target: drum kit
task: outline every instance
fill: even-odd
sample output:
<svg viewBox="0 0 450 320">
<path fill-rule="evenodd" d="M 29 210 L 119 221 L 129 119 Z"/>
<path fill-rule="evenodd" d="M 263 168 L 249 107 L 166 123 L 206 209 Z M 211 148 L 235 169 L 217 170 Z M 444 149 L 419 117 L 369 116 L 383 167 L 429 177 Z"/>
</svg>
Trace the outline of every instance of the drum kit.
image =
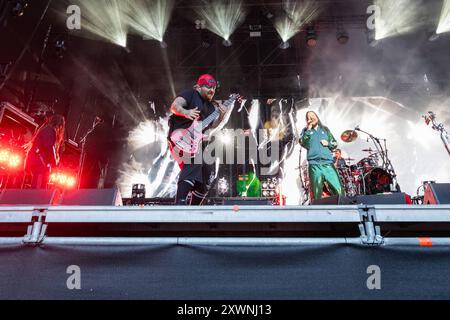
<svg viewBox="0 0 450 320">
<path fill-rule="evenodd" d="M 348 130 L 342 133 L 341 140 L 346 143 L 351 143 L 356 141 L 360 138 L 360 133 L 366 134 L 374 143 L 375 149 L 370 148 L 361 150 L 368 155 L 355 163 L 356 159 L 349 158 L 343 159 L 337 167 L 337 169 L 347 196 L 366 195 L 370 195 L 391 192 L 399 192 L 400 190 L 396 180 L 396 175 L 394 169 L 388 156 L 388 151 L 386 147 L 386 140 L 375 137 L 369 133 L 364 131 L 358 127 L 353 130 Z"/>
</svg>

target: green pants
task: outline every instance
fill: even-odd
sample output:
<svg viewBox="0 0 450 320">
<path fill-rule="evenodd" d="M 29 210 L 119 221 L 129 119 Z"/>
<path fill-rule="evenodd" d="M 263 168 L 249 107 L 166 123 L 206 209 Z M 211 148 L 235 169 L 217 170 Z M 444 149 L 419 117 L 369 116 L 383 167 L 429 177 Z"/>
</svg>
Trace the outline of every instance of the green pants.
<svg viewBox="0 0 450 320">
<path fill-rule="evenodd" d="M 327 164 L 323 165 L 319 164 L 309 164 L 309 175 L 310 185 L 314 200 L 321 199 L 323 191 L 325 181 L 329 187 L 330 191 L 334 195 L 344 195 L 345 193 L 343 188 L 338 174 L 336 169 L 333 164 Z"/>
</svg>

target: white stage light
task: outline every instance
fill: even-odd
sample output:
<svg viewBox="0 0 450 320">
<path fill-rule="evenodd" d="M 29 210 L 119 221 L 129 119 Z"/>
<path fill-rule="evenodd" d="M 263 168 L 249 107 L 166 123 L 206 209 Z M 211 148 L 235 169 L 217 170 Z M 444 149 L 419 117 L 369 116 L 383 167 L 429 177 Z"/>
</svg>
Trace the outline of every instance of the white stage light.
<svg viewBox="0 0 450 320">
<path fill-rule="evenodd" d="M 122 0 L 125 4 L 124 18 L 126 22 L 130 27 L 133 30 L 139 34 L 143 35 L 147 39 L 153 39 L 162 42 L 172 14 L 174 6 L 174 0 Z"/>
<path fill-rule="evenodd" d="M 375 19 L 375 25 L 376 33 L 375 40 L 379 40 L 390 37 L 409 33 L 419 28 L 426 23 L 423 17 L 423 8 L 421 8 L 421 2 L 416 0 L 375 0 L 374 4 L 379 10 L 379 14 Z"/>
<path fill-rule="evenodd" d="M 304 25 L 310 23 L 318 14 L 320 8 L 318 2 L 308 1 L 285 1 L 283 5 L 284 14 L 276 19 L 275 20 L 274 26 L 282 40 L 284 44 L 285 43 L 299 32 Z"/>
<path fill-rule="evenodd" d="M 217 0 L 210 2 L 205 2 L 204 7 L 197 9 L 197 12 L 201 18 L 206 21 L 205 26 L 207 29 L 226 40 L 222 43 L 226 46 L 231 46 L 230 38 L 233 33 L 243 22 L 246 16 L 246 11 L 241 0 Z"/>
<path fill-rule="evenodd" d="M 89 33 L 95 35 L 115 44 L 123 47 L 127 47 L 127 37 L 128 27 L 124 19 L 124 4 L 123 0 L 98 0 L 94 1 L 90 0 L 76 0 L 66 2 L 71 5 L 75 4 L 80 7 L 82 14 L 82 23 L 83 29 L 87 30 Z M 88 37 L 88 35 L 82 34 Z"/>
<path fill-rule="evenodd" d="M 446 32 L 450 32 L 450 0 L 444 0 L 443 6 L 441 14 L 440 19 L 436 33 L 437 34 L 445 33 Z"/>
</svg>

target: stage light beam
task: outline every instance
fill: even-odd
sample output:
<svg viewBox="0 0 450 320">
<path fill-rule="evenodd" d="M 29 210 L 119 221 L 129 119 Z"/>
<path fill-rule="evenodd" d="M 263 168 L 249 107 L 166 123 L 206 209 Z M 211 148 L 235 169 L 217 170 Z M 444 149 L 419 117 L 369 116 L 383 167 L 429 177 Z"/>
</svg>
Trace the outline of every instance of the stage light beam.
<svg viewBox="0 0 450 320">
<path fill-rule="evenodd" d="M 82 27 L 90 33 L 95 35 L 124 48 L 127 46 L 127 37 L 128 27 L 124 20 L 124 5 L 123 0 L 98 0 L 94 1 L 90 0 L 77 0 L 75 1 L 66 1 L 69 5 L 76 4 L 80 7 L 82 14 L 83 21 L 82 22 Z"/>
<path fill-rule="evenodd" d="M 234 32 L 243 22 L 247 14 L 245 9 L 241 0 L 218 0 L 211 2 L 204 1 L 204 7 L 197 9 L 197 13 L 206 21 L 205 27 L 212 32 L 223 38 L 226 44 L 231 45 L 230 37 Z"/>
<path fill-rule="evenodd" d="M 440 19 L 436 33 L 436 34 L 440 34 L 448 32 L 450 32 L 450 0 L 444 0 L 444 1 L 441 14 Z"/>
<path fill-rule="evenodd" d="M 409 33 L 421 27 L 426 21 L 422 14 L 423 8 L 421 8 L 421 1 L 415 0 L 398 0 L 394 1 L 390 0 L 375 0 L 374 4 L 380 9 L 380 14 L 375 20 L 375 27 L 376 31 L 375 40 L 380 40 L 386 38 Z"/>
<path fill-rule="evenodd" d="M 301 2 L 299 1 L 286 1 L 283 6 L 284 11 L 283 15 L 275 19 L 274 26 L 282 40 L 284 44 L 285 43 L 299 32 L 304 25 L 310 23 L 319 13 L 320 6 L 312 1 Z"/>
<path fill-rule="evenodd" d="M 140 34 L 146 39 L 151 39 L 158 40 L 162 45 L 164 42 L 164 35 L 167 29 L 174 7 L 174 0 L 125 0 L 125 6 L 124 19 L 131 29 Z"/>
</svg>

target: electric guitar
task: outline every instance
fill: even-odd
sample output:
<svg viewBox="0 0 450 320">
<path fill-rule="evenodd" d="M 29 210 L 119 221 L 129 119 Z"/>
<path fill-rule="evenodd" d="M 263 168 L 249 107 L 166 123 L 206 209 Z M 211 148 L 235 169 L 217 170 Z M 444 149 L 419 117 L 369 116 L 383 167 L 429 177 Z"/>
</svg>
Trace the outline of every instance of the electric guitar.
<svg viewBox="0 0 450 320">
<path fill-rule="evenodd" d="M 185 129 L 178 129 L 173 131 L 169 138 L 173 145 L 173 152 L 174 156 L 182 153 L 183 157 L 192 158 L 200 151 L 202 144 L 204 136 L 204 132 L 220 115 L 219 109 L 215 111 L 205 119 L 201 120 L 194 120 L 190 127 Z M 237 100 L 241 100 L 240 94 L 232 94 L 228 100 L 223 103 L 223 106 L 228 110 Z"/>
</svg>

